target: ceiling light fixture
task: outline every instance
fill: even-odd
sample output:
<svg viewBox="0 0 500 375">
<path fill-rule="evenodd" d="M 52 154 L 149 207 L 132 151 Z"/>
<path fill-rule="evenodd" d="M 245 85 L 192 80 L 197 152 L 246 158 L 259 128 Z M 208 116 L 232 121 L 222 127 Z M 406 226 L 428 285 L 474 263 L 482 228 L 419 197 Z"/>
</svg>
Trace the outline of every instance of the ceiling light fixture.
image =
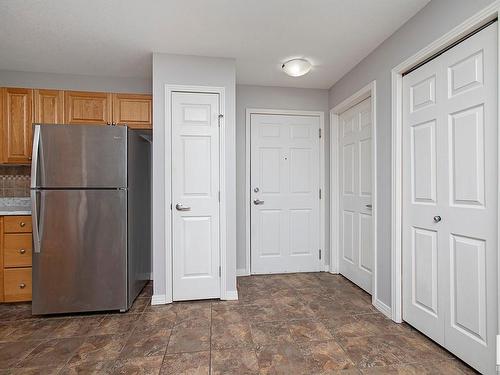
<svg viewBox="0 0 500 375">
<path fill-rule="evenodd" d="M 311 69 L 311 64 L 308 60 L 300 58 L 296 59 L 293 59 L 286 62 L 282 64 L 282 70 L 288 75 L 293 77 L 297 77 L 302 76 L 308 73 Z"/>
</svg>

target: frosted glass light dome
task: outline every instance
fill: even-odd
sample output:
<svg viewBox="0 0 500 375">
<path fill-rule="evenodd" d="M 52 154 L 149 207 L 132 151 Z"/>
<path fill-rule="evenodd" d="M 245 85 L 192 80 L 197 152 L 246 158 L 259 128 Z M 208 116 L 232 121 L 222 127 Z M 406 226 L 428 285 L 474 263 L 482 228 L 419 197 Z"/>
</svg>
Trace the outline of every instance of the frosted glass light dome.
<svg viewBox="0 0 500 375">
<path fill-rule="evenodd" d="M 311 67 L 311 63 L 308 60 L 304 59 L 292 59 L 282 64 L 282 70 L 288 75 L 293 77 L 297 77 L 302 76 L 306 74 L 310 71 Z"/>
</svg>

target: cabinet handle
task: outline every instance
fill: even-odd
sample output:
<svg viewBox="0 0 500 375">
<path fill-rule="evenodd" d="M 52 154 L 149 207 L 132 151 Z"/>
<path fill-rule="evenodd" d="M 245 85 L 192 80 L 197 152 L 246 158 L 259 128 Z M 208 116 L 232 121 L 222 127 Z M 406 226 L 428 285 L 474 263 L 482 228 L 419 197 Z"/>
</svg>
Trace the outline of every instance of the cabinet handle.
<svg viewBox="0 0 500 375">
<path fill-rule="evenodd" d="M 20 227 L 25 227 L 26 224 L 24 222 L 20 222 Z"/>
<path fill-rule="evenodd" d="M 20 249 L 19 252 L 21 254 L 25 254 L 26 252 L 26 250 L 24 249 Z"/>
<path fill-rule="evenodd" d="M 23 289 L 27 286 L 26 285 L 25 283 L 21 283 L 20 285 L 19 283 L 19 288 L 22 289 Z"/>
</svg>

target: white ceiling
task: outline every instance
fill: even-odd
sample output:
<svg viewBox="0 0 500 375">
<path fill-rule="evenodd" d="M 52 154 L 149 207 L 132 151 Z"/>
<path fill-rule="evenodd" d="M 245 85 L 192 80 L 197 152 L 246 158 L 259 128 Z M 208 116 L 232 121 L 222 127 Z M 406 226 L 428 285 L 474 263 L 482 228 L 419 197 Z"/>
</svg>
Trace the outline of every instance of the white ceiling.
<svg viewBox="0 0 500 375">
<path fill-rule="evenodd" d="M 126 77 L 151 77 L 151 52 L 158 52 L 236 58 L 237 83 L 263 85 L 320 88 L 328 88 L 339 79 L 425 5 L 430 0 L 15 0 L 0 0 L 0 70 L 7 70 Z M 307 57 L 313 64 L 313 69 L 308 75 L 298 78 L 287 77 L 280 70 L 280 63 L 294 57 Z"/>
</svg>

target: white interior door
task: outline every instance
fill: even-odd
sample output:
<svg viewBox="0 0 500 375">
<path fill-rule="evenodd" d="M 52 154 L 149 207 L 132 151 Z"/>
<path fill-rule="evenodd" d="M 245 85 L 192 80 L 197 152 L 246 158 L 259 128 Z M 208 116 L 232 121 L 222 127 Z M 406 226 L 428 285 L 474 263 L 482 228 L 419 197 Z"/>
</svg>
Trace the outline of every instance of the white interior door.
<svg viewBox="0 0 500 375">
<path fill-rule="evenodd" d="M 219 233 L 219 127 L 218 123 L 219 107 L 219 94 L 172 92 L 172 202 L 173 300 L 180 300 L 220 298 L 220 285 L 219 268 L 220 264 Z"/>
<path fill-rule="evenodd" d="M 497 315 L 498 145 L 497 98 L 497 23 L 483 30 L 403 78 L 403 88 L 403 315 L 405 320 L 484 374 L 495 374 L 495 343 L 497 331 Z"/>
<path fill-rule="evenodd" d="M 320 271 L 319 253 L 320 235 L 319 217 L 320 213 L 319 180 L 319 117 L 251 114 L 251 272 L 255 274 Z"/>
<path fill-rule="evenodd" d="M 368 98 L 339 115 L 339 134 L 340 144 L 339 160 L 340 170 L 339 177 L 340 195 L 339 199 L 340 247 L 341 254 L 339 263 L 340 273 L 371 294 L 372 290 L 373 248 L 372 187 L 372 149 L 371 98 Z"/>
</svg>

